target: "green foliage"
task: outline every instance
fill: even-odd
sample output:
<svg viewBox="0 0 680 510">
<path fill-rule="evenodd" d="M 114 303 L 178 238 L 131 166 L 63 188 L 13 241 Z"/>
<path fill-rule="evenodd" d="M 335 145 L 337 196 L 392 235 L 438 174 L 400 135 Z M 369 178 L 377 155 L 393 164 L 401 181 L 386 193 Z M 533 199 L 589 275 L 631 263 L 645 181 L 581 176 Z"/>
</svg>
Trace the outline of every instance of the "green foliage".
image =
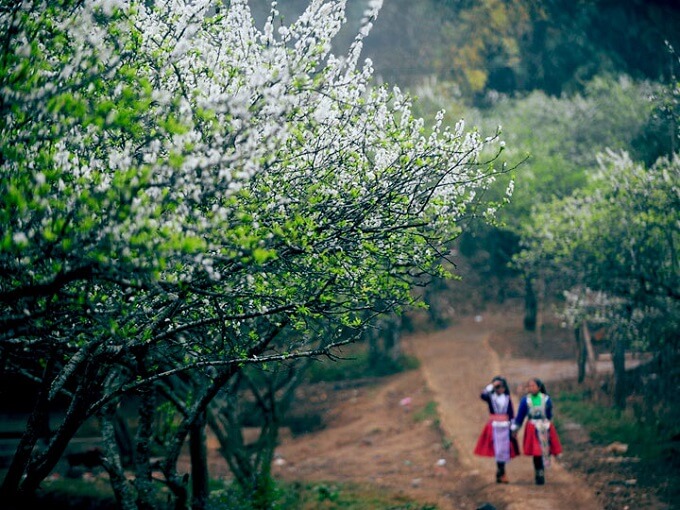
<svg viewBox="0 0 680 510">
<path fill-rule="evenodd" d="M 499 220 L 510 229 L 520 232 L 531 214 L 534 206 L 568 196 L 588 183 L 588 176 L 598 170 L 597 154 L 607 149 L 628 149 L 642 135 L 652 115 L 653 105 L 648 99 L 661 88 L 648 82 L 637 82 L 623 76 L 618 79 L 601 76 L 587 83 L 582 94 L 553 98 L 541 92 L 535 92 L 523 98 L 498 101 L 492 110 L 478 113 L 478 122 L 487 129 L 502 124 L 504 135 L 509 145 L 503 157 L 510 162 L 519 162 L 527 154 L 528 158 L 515 171 L 515 183 L 511 203 L 500 211 Z"/>
<path fill-rule="evenodd" d="M 511 96 L 538 90 L 557 97 L 565 93 L 580 93 L 595 76 L 605 74 L 626 74 L 641 79 L 657 80 L 669 77 L 670 68 L 663 50 L 665 41 L 676 47 L 680 46 L 676 27 L 680 18 L 678 6 L 672 3 L 635 1 L 625 2 L 556 0 L 537 2 L 531 0 L 456 2 L 438 0 L 434 3 L 443 24 L 437 34 L 441 39 L 441 68 L 436 69 L 440 78 L 454 77 L 466 100 L 486 105 L 490 96 L 499 92 Z"/>
<path fill-rule="evenodd" d="M 319 482 L 313 483 L 294 483 L 290 484 L 279 482 L 276 489 L 277 496 L 269 508 L 274 508 L 278 510 L 416 510 L 436 510 L 436 506 L 414 502 L 402 496 L 369 485 Z M 229 486 L 226 490 L 212 493 L 210 502 L 207 508 L 217 510 L 225 507 L 235 510 L 256 510 L 248 499 L 240 496 L 233 486 Z"/>
<path fill-rule="evenodd" d="M 609 397 L 603 394 L 599 381 L 597 388 L 567 383 L 561 390 L 556 392 L 553 397 L 559 407 L 560 412 L 555 421 L 557 428 L 561 429 L 563 422 L 568 419 L 583 426 L 594 443 L 602 447 L 618 442 L 627 446 L 626 457 L 639 459 L 639 464 L 636 469 L 638 484 L 642 486 L 654 486 L 661 499 L 669 502 L 678 500 L 680 476 L 678 469 L 678 448 L 676 439 L 680 431 L 677 420 L 677 397 L 673 395 L 670 399 L 640 383 L 635 389 L 633 399 L 640 399 L 649 404 L 642 406 L 632 405 L 624 410 L 611 407 Z M 651 415 L 645 408 L 655 409 Z"/>
<path fill-rule="evenodd" d="M 273 482 L 269 488 L 271 492 L 270 504 L 265 507 L 258 506 L 255 500 L 242 492 L 238 486 L 227 482 L 211 480 L 211 496 L 205 510 L 221 510 L 225 508 L 232 510 L 258 510 L 262 508 L 281 510 L 436 510 L 437 506 L 414 502 L 402 496 L 383 489 L 378 489 L 373 486 L 349 483 L 295 483 Z M 79 480 L 53 480 L 45 483 L 45 487 L 40 492 L 36 501 L 38 505 L 56 509 L 113 510 L 117 505 L 112 493 L 105 483 Z M 158 501 L 155 507 L 159 509 L 170 508 L 165 501 Z"/>
<path fill-rule="evenodd" d="M 81 479 L 50 479 L 45 482 L 36 496 L 36 503 L 39 507 L 59 509 L 78 509 L 114 510 L 117 506 L 113 493 L 108 483 L 103 480 L 86 481 Z"/>
<path fill-rule="evenodd" d="M 69 434 L 97 413 L 110 426 L 120 398 L 141 394 L 135 455 L 157 454 L 166 458 L 162 474 L 177 500 L 184 500 L 188 480 L 177 472 L 177 458 L 192 427 L 209 412 L 219 413 L 213 399 L 228 407 L 246 388 L 268 412 L 272 423 L 257 455 L 231 465 L 248 467 L 235 477 L 263 503 L 271 494 L 267 484 L 251 487 L 254 471 L 269 464 L 276 427 L 277 390 L 295 383 L 295 372 L 278 369 L 294 359 L 330 355 L 340 346 L 356 341 L 369 322 L 384 314 L 400 312 L 415 302 L 411 290 L 423 274 L 442 274 L 440 257 L 450 239 L 460 235 L 463 216 L 493 217 L 495 207 L 484 203 L 484 192 L 501 172 L 485 159 L 501 149 L 499 136 L 466 131 L 464 122 L 447 127 L 440 113 L 429 126 L 412 114 L 412 100 L 399 89 L 372 83 L 372 66 L 360 64 L 360 50 L 377 13 L 377 6 L 365 17 L 344 58 L 331 54 L 332 42 L 345 20 L 345 1 L 310 3 L 303 18 L 283 26 L 276 12 L 258 29 L 246 2 L 229 2 L 219 10 L 202 1 L 66 2 L 67 9 L 45 0 L 0 9 L 2 48 L 0 82 L 0 224 L 0 341 L 6 371 L 41 382 L 50 392 L 40 404 L 47 409 L 62 392 L 74 402 L 64 417 Z M 30 493 L 59 458 L 66 441 L 50 443 L 45 459 L 34 445 L 38 438 L 26 431 L 28 456 L 21 456 L 1 489 L 9 494 Z M 110 464 L 118 497 L 127 500 L 146 476 L 141 469 L 148 457 L 136 463 L 138 471 L 130 478 L 121 464 Z M 400 362 L 376 365 L 368 375 L 391 373 L 404 367 Z M 273 378 L 258 378 L 245 368 L 256 365 Z M 238 430 L 238 414 L 232 415 L 225 428 Z M 224 438 L 224 448 L 245 446 Z M 151 499 L 155 486 L 137 496 Z M 108 448 L 118 448 L 110 434 Z"/>
<path fill-rule="evenodd" d="M 639 485 L 652 485 L 664 501 L 677 501 L 680 494 L 678 490 L 680 479 L 677 456 L 678 450 L 676 438 L 680 431 L 677 424 L 677 412 L 670 409 L 661 409 L 665 418 L 654 420 L 631 405 L 625 411 L 608 406 L 609 398 L 601 398 L 601 388 L 595 390 L 572 384 L 555 393 L 553 397 L 559 407 L 560 412 L 555 422 L 557 428 L 561 430 L 561 424 L 567 419 L 577 422 L 585 428 L 593 442 L 603 447 L 615 442 L 627 445 L 626 457 L 639 459 L 640 464 L 637 468 Z M 677 398 L 671 399 L 670 403 L 659 397 L 658 393 L 646 391 L 641 386 L 636 389 L 645 393 L 645 399 L 658 401 L 656 407 L 666 405 L 670 407 Z"/>
<path fill-rule="evenodd" d="M 451 439 L 447 437 L 444 437 L 442 441 L 442 446 L 445 451 L 446 451 L 450 450 L 453 445 L 453 443 Z"/>
<path fill-rule="evenodd" d="M 484 0 L 462 8 L 457 13 L 448 30 L 449 40 L 455 41 L 452 45 L 445 47 L 445 56 L 449 57 L 451 73 L 458 78 L 457 82 L 463 87 L 464 95 L 470 97 L 490 89 L 512 92 L 517 86 L 511 69 L 520 66 L 520 41 L 526 38 L 531 30 L 531 24 L 536 15 L 534 7 L 531 3 L 520 0 L 505 1 L 495 0 Z"/>
<path fill-rule="evenodd" d="M 416 422 L 420 422 L 428 420 L 432 420 L 438 424 L 438 412 L 437 408 L 438 406 L 435 401 L 428 401 L 424 407 L 415 413 L 414 412 L 413 418 Z"/>
<path fill-rule="evenodd" d="M 468 109 L 465 116 L 485 130 L 501 125 L 508 147 L 502 154 L 503 163 L 513 168 L 513 192 L 511 201 L 500 210 L 495 226 L 471 224 L 459 239 L 459 249 L 470 261 L 475 269 L 503 289 L 507 287 L 506 278 L 513 275 L 512 260 L 520 250 L 519 240 L 532 226 L 534 210 L 542 204 L 561 199 L 590 186 L 591 177 L 601 171 L 597 153 L 613 148 L 630 150 L 633 160 L 654 160 L 664 153 L 663 146 L 668 144 L 668 134 L 656 125 L 655 116 L 656 103 L 649 98 L 664 95 L 664 88 L 656 84 L 623 76 L 617 78 L 601 75 L 585 83 L 581 93 L 555 97 L 536 91 L 524 97 L 498 98 L 490 109 L 480 110 Z M 422 88 L 421 93 L 435 103 L 451 104 L 454 111 L 460 108 L 459 102 L 447 91 L 444 83 Z M 489 200 L 499 202 L 503 200 L 507 182 L 501 177 L 496 187 L 489 190 Z M 539 225 L 546 220 L 542 216 Z"/>
<path fill-rule="evenodd" d="M 525 243 L 526 249 L 520 256 L 522 263 L 550 268 L 569 276 L 572 285 L 581 286 L 601 292 L 606 296 L 601 311 L 610 321 L 610 329 L 629 341 L 636 338 L 640 348 L 658 348 L 668 341 L 675 337 L 679 311 L 677 290 L 680 286 L 680 271 L 676 251 L 680 242 L 678 190 L 680 186 L 680 161 L 676 155 L 672 160 L 662 159 L 648 169 L 631 161 L 627 155 L 611 153 L 602 159 L 601 172 L 591 180 L 591 189 L 539 208 L 534 216 L 534 228 L 526 232 Z M 588 313 L 584 302 L 580 300 L 571 304 L 571 314 Z"/>
<path fill-rule="evenodd" d="M 493 103 L 493 109 L 481 110 L 468 109 L 464 114 L 473 125 L 480 125 L 485 131 L 501 125 L 508 146 L 502 155 L 504 164 L 515 168 L 512 173 L 514 178 L 512 200 L 498 211 L 498 227 L 520 234 L 531 217 L 533 208 L 540 204 L 563 198 L 588 185 L 589 176 L 597 172 L 599 167 L 597 154 L 608 149 L 629 150 L 633 159 L 647 161 L 668 153 L 663 148 L 667 143 L 667 133 L 656 126 L 654 119 L 655 104 L 649 98 L 663 93 L 664 88 L 653 83 L 633 80 L 625 75 L 615 78 L 602 74 L 585 83 L 581 93 L 556 97 L 537 91 L 524 97 L 502 98 Z M 444 84 L 422 87 L 421 94 L 457 111 L 460 107 L 457 100 L 446 92 Z M 498 185 L 490 191 L 489 200 L 502 202 L 508 181 L 500 177 Z M 484 235 L 484 228 L 466 232 L 477 236 Z"/>
<path fill-rule="evenodd" d="M 651 460 L 658 458 L 660 451 L 658 447 L 661 443 L 658 426 L 640 421 L 632 409 L 620 410 L 592 401 L 589 390 L 575 391 L 569 392 L 560 392 L 556 399 L 556 405 L 559 405 L 560 413 L 586 427 L 592 440 L 601 445 L 605 445 L 617 441 L 629 445 L 631 455 L 638 456 Z M 560 429 L 560 421 L 559 416 L 556 420 L 556 426 Z"/>
<path fill-rule="evenodd" d="M 534 0 L 488 0 L 466 1 L 436 0 L 393 0 L 384 4 L 371 35 L 365 42 L 364 55 L 372 59 L 378 76 L 385 80 L 414 90 L 424 81 L 434 78 L 443 82 L 453 82 L 457 97 L 466 103 L 489 104 L 489 98 L 500 93 L 512 97 L 539 90 L 551 96 L 580 93 L 595 76 L 606 74 L 614 76 L 624 74 L 640 79 L 659 80 L 668 78 L 672 72 L 664 49 L 666 41 L 680 49 L 680 39 L 676 28 L 680 20 L 680 11 L 675 3 L 635 0 L 626 2 L 557 0 L 538 2 Z M 365 0 L 349 0 L 347 25 L 334 43 L 338 52 L 349 45 L 363 14 Z M 306 0 L 290 0 L 279 5 L 283 19 L 290 19 L 302 12 L 307 4 Z M 269 0 L 251 0 L 261 21 L 269 14 Z"/>
</svg>

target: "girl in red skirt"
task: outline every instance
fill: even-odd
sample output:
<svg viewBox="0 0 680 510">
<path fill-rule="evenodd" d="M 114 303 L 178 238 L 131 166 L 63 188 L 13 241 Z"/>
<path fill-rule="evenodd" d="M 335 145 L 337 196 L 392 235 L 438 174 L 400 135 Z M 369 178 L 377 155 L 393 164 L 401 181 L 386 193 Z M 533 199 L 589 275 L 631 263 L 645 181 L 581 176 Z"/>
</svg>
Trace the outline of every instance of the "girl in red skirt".
<svg viewBox="0 0 680 510">
<path fill-rule="evenodd" d="M 489 411 L 489 419 L 485 425 L 479 437 L 474 452 L 478 456 L 495 457 L 497 466 L 496 483 L 509 483 L 505 470 L 505 466 L 508 461 L 520 453 L 516 439 L 511 436 L 511 424 L 514 417 L 514 410 L 507 382 L 502 376 L 495 376 L 492 381 L 481 393 L 481 399 L 488 403 Z"/>
<path fill-rule="evenodd" d="M 552 402 L 542 381 L 536 377 L 528 381 L 527 386 L 528 393 L 521 399 L 516 417 L 511 425 L 513 436 L 516 436 L 518 430 L 522 425 L 525 419 L 528 418 L 525 428 L 523 442 L 523 449 L 524 455 L 532 456 L 535 470 L 535 483 L 542 486 L 545 482 L 545 468 L 550 465 L 550 455 L 556 456 L 562 453 L 562 447 L 557 433 L 552 423 L 553 409 Z"/>
</svg>

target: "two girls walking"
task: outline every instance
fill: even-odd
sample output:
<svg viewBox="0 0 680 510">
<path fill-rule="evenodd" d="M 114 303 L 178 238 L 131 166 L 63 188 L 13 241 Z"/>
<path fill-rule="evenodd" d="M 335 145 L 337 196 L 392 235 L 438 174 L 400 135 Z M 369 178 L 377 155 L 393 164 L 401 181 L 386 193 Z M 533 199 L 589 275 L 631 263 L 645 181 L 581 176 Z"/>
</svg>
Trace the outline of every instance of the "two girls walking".
<svg viewBox="0 0 680 510">
<path fill-rule="evenodd" d="M 496 483 L 510 483 L 505 470 L 507 462 L 519 454 L 517 442 L 517 433 L 526 420 L 522 449 L 524 455 L 532 457 L 535 473 L 535 483 L 542 486 L 545 482 L 545 468 L 550 465 L 550 456 L 559 455 L 562 451 L 562 446 L 554 426 L 551 421 L 553 416 L 553 404 L 541 379 L 533 378 L 527 382 L 527 393 L 521 398 L 516 416 L 507 382 L 502 376 L 495 376 L 492 381 L 481 393 L 481 399 L 488 403 L 489 411 L 489 418 L 478 439 L 474 452 L 477 455 L 495 458 L 497 467 Z"/>
</svg>

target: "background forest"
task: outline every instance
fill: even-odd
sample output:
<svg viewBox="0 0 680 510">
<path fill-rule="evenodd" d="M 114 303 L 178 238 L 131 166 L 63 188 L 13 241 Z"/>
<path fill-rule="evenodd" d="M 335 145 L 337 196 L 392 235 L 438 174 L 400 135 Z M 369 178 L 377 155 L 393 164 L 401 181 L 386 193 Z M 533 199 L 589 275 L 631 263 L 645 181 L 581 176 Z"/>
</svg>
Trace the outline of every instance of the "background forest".
<svg viewBox="0 0 680 510">
<path fill-rule="evenodd" d="M 623 353 L 628 347 L 650 349 L 658 354 L 674 388 L 678 335 L 678 173 L 676 157 L 678 137 L 677 29 L 680 11 L 672 2 L 522 2 L 487 2 L 426 2 L 410 5 L 387 2 L 366 52 L 383 65 L 391 59 L 382 53 L 389 47 L 393 65 L 376 68 L 379 75 L 413 89 L 425 116 L 443 106 L 456 118 L 463 116 L 483 131 L 500 124 L 509 148 L 504 157 L 515 168 L 512 200 L 500 210 L 498 223 L 465 229 L 458 241 L 461 254 L 477 261 L 484 280 L 497 283 L 486 299 L 503 300 L 512 279 L 523 278 L 527 330 L 536 329 L 540 307 L 547 309 L 557 300 L 562 314 L 572 325 L 584 321 L 608 324 L 613 353 L 623 381 Z M 624 407 L 628 390 L 623 382 L 614 389 L 616 406 Z M 399 19 L 408 19 L 412 31 L 399 29 Z"/>
<path fill-rule="evenodd" d="M 23 11 L 5 0 L 0 2 L 2 33 L 0 163 L 0 347 L 2 408 L 20 408 L 30 416 L 15 455 L 7 464 L 0 496 L 22 506 L 68 450 L 69 441 L 96 418 L 105 446 L 96 456 L 110 474 L 112 488 L 121 508 L 153 508 L 166 499 L 176 508 L 205 508 L 212 495 L 205 460 L 205 426 L 216 434 L 240 495 L 256 508 L 268 508 L 276 492 L 269 472 L 280 427 L 298 386 L 320 371 L 309 369 L 315 359 L 335 359 L 337 347 L 354 342 L 368 350 L 364 376 L 399 370 L 399 335 L 417 327 L 422 313 L 434 327 L 444 328 L 460 314 L 519 297 L 524 301 L 524 327 L 540 340 L 546 315 L 556 316 L 574 332 L 578 345 L 579 383 L 586 377 L 589 331 L 604 328 L 615 371 L 606 404 L 622 412 L 637 395 L 633 418 L 658 434 L 661 458 L 676 470 L 679 427 L 680 235 L 679 70 L 680 6 L 671 1 L 386 0 L 375 18 L 376 1 L 348 0 L 344 26 L 336 9 L 316 9 L 305 22 L 273 35 L 261 27 L 291 25 L 311 3 L 306 0 L 282 0 L 271 18 L 270 1 L 249 0 L 255 24 L 267 37 L 253 36 L 237 1 L 209 10 L 219 20 L 192 33 L 192 2 L 182 17 L 163 14 L 94 10 L 87 22 L 102 29 L 97 40 L 69 28 L 85 1 L 31 2 Z M 624 362 L 629 350 L 652 355 L 645 372 L 627 373 Z M 190 37 L 234 52 L 205 51 L 207 65 L 186 49 Z M 175 463 L 185 442 L 191 451 L 191 480 L 181 476 Z M 256 442 L 243 437 L 244 427 L 261 427 Z M 458 265 L 470 266 L 463 283 L 456 279 Z M 350 56 L 342 64 L 329 57 L 330 50 Z M 163 488 L 153 481 L 152 470 L 163 474 Z M 166 35 L 154 40 L 155 27 L 163 25 Z M 63 413 L 56 428 L 49 416 Z M 373 74 L 361 65 L 370 57 Z"/>
<path fill-rule="evenodd" d="M 674 2 L 654 1 L 446 1 L 400 2 L 386 1 L 363 53 L 374 61 L 377 78 L 406 88 L 417 98 L 416 112 L 430 119 L 443 107 L 450 125 L 463 118 L 484 133 L 501 125 L 507 146 L 503 161 L 511 167 L 514 190 L 508 204 L 503 197 L 506 182 L 492 197 L 500 209 L 494 224 L 472 220 L 457 240 L 455 249 L 472 264 L 481 281 L 494 283 L 479 288 L 479 299 L 502 302 L 508 292 L 520 291 L 526 302 L 525 327 L 540 334 L 541 309 L 557 312 L 576 329 L 585 322 L 596 328 L 607 323 L 618 377 L 613 396 L 617 407 L 624 407 L 629 390 L 624 380 L 623 355 L 627 348 L 650 350 L 658 355 L 664 390 L 676 387 L 678 335 L 679 262 L 677 252 L 680 214 L 678 196 L 678 57 L 680 10 Z M 443 327 L 451 300 L 455 301 L 456 287 L 437 280 L 424 292 L 432 320 Z M 366 5 L 348 1 L 348 34 L 357 26 Z M 300 12 L 306 2 L 287 2 L 280 8 L 289 15 Z M 261 17 L 267 13 L 264 2 L 252 2 Z M 346 45 L 342 31 L 338 43 Z"/>
</svg>

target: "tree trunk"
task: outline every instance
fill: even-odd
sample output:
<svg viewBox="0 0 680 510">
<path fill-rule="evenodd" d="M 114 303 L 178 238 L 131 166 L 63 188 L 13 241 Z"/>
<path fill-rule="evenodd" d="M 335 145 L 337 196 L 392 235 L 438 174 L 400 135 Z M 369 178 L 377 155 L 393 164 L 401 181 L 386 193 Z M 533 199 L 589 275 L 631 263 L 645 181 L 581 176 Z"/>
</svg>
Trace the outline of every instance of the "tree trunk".
<svg viewBox="0 0 680 510">
<path fill-rule="evenodd" d="M 583 339 L 583 330 L 582 326 L 574 329 L 574 333 L 576 345 L 577 359 L 577 380 L 578 384 L 583 383 L 585 379 L 586 367 L 586 352 L 585 345 Z"/>
<path fill-rule="evenodd" d="M 38 453 L 33 452 L 31 461 L 26 467 L 24 476 L 20 483 L 19 491 L 24 494 L 30 496 L 34 495 L 42 482 L 55 467 L 78 430 L 88 418 L 88 410 L 89 396 L 99 394 L 98 389 L 93 389 L 94 383 L 91 381 L 96 380 L 95 370 L 89 370 L 85 372 L 78 388 L 72 397 L 71 405 L 66 412 L 63 422 L 53 435 L 45 451 Z"/>
<path fill-rule="evenodd" d="M 208 501 L 209 493 L 209 474 L 207 458 L 206 435 L 206 411 L 203 411 L 192 425 L 189 438 L 189 445 L 191 464 L 192 504 L 192 510 L 204 510 Z"/>
<path fill-rule="evenodd" d="M 153 510 L 154 490 L 152 477 L 151 456 L 151 443 L 153 434 L 154 420 L 156 409 L 156 395 L 153 387 L 145 387 L 139 390 L 139 397 L 140 401 L 139 410 L 139 420 L 135 440 L 134 457 L 133 461 L 135 469 L 135 475 L 134 484 L 137 490 L 137 504 L 140 510 Z"/>
<path fill-rule="evenodd" d="M 376 368 L 381 363 L 381 355 L 379 342 L 380 340 L 380 331 L 377 325 L 371 325 L 366 329 L 364 334 L 368 345 L 368 366 L 372 369 Z"/>
<path fill-rule="evenodd" d="M 547 286 L 545 278 L 540 276 L 535 279 L 535 306 L 536 310 L 535 315 L 535 341 L 536 347 L 540 348 L 542 346 L 543 340 L 544 309 L 547 301 Z"/>
<path fill-rule="evenodd" d="M 274 493 L 273 480 L 271 474 L 271 467 L 278 438 L 279 423 L 275 412 L 269 417 L 273 420 L 264 426 L 261 435 L 261 445 L 257 454 L 258 461 L 253 472 L 253 476 L 255 481 L 253 489 L 253 508 L 257 510 L 267 510 L 272 509 Z"/>
<path fill-rule="evenodd" d="M 115 437 L 122 465 L 126 467 L 130 466 L 133 461 L 133 442 L 129 428 L 123 417 L 116 413 L 113 424 Z"/>
<path fill-rule="evenodd" d="M 535 331 L 537 320 L 537 298 L 534 290 L 532 278 L 525 274 L 525 306 L 524 329 L 527 331 Z"/>
<path fill-rule="evenodd" d="M 443 278 L 433 277 L 430 283 L 425 287 L 423 298 L 424 303 L 427 305 L 427 311 L 431 324 L 437 329 L 444 329 L 448 324 L 448 320 L 445 313 L 443 313 L 439 304 L 439 301 L 447 288 L 446 282 Z"/>
<path fill-rule="evenodd" d="M 384 338 L 385 354 L 393 361 L 397 361 L 401 353 L 401 347 L 400 343 L 401 335 L 401 324 L 402 326 L 401 316 L 393 313 L 389 318 Z"/>
<path fill-rule="evenodd" d="M 625 354 L 626 348 L 625 343 L 625 339 L 620 333 L 616 332 L 613 336 L 612 357 L 614 372 L 614 403 L 617 408 L 622 410 L 626 408 L 627 386 L 625 367 Z"/>
<path fill-rule="evenodd" d="M 12 460 L 0 490 L 0 500 L 8 503 L 12 505 L 19 503 L 19 488 L 21 480 L 28 467 L 31 457 L 32 452 L 37 442 L 37 436 L 35 427 L 36 413 L 43 412 L 36 408 L 40 405 L 38 402 L 27 423 L 26 429 L 22 435 L 18 446 Z"/>
<path fill-rule="evenodd" d="M 583 336 L 583 340 L 586 351 L 588 365 L 591 373 L 594 377 L 597 373 L 597 361 L 592 343 L 592 337 L 590 333 L 590 329 L 588 325 L 587 321 L 584 320 L 582 324 Z"/>
<path fill-rule="evenodd" d="M 101 431 L 105 456 L 104 466 L 109 476 L 110 484 L 117 502 L 117 506 L 122 510 L 137 510 L 137 506 L 135 500 L 135 493 L 126 478 L 120 456 L 118 450 L 114 423 L 116 419 L 115 412 L 113 404 L 109 404 L 102 409 L 101 418 Z"/>
<path fill-rule="evenodd" d="M 366 330 L 365 337 L 368 342 L 369 355 L 368 356 L 370 369 L 379 369 L 386 363 L 395 362 L 399 357 L 401 353 L 400 349 L 401 327 L 402 323 L 401 316 L 395 313 L 390 314 L 380 318 L 374 325 Z"/>
<path fill-rule="evenodd" d="M 42 382 L 32 411 L 27 422 L 26 429 L 22 435 L 18 446 L 0 489 L 0 500 L 5 502 L 14 503 L 18 496 L 18 492 L 22 477 L 24 476 L 31 460 L 32 453 L 38 441 L 39 430 L 45 419 L 49 405 L 48 398 L 54 364 L 53 360 L 49 359 L 42 376 Z"/>
</svg>

